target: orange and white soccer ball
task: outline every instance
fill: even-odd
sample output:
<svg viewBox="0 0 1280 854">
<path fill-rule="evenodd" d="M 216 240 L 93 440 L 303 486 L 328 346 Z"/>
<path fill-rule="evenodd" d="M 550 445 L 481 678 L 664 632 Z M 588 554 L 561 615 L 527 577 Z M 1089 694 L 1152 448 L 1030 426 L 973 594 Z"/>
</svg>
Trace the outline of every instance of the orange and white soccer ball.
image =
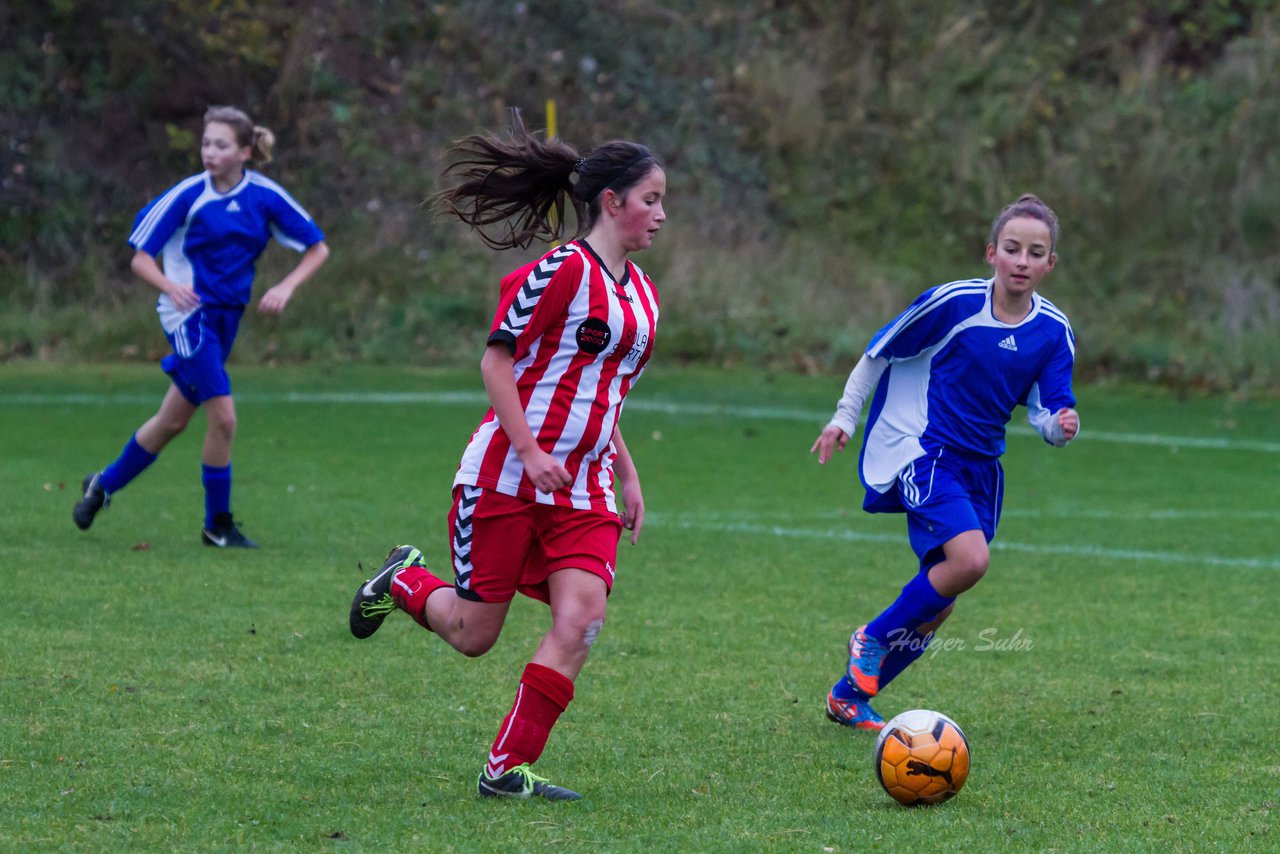
<svg viewBox="0 0 1280 854">
<path fill-rule="evenodd" d="M 935 711 L 921 709 L 904 712 L 891 719 L 879 733 L 874 749 L 874 764 L 876 775 L 886 792 L 901 804 L 909 806 L 935 804 L 953 797 L 965 784 L 970 766 L 970 755 L 967 741 L 960 727 L 948 717 Z"/>
</svg>

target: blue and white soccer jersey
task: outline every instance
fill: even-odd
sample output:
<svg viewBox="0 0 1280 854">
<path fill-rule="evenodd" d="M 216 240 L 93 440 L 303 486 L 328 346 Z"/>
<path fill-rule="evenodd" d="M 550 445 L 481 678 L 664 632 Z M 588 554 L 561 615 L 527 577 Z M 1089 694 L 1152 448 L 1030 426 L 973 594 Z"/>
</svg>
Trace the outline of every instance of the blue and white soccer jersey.
<svg viewBox="0 0 1280 854">
<path fill-rule="evenodd" d="M 860 476 L 867 491 L 863 507 L 871 512 L 908 512 L 913 547 L 921 557 L 963 530 L 981 529 L 990 541 L 998 522 L 1004 484 L 998 460 L 1005 450 L 1005 429 L 1016 405 L 1028 406 L 1030 420 L 1038 426 L 1063 407 L 1076 406 L 1070 379 L 1074 362 L 1074 337 L 1067 317 L 1047 300 L 1035 293 L 1029 314 L 1016 324 L 996 320 L 991 307 L 992 279 L 951 282 L 926 291 L 909 308 L 874 335 L 866 355 L 888 360 L 869 408 L 860 461 Z"/>
<path fill-rule="evenodd" d="M 168 279 L 193 287 L 202 304 L 190 313 L 178 310 L 166 294 L 160 295 L 156 309 L 174 352 L 162 365 L 188 400 L 196 404 L 231 391 L 224 365 L 235 337 L 240 316 L 251 297 L 256 262 L 272 238 L 289 248 L 301 252 L 325 238 L 308 213 L 278 184 L 253 170 L 245 170 L 242 181 L 225 194 L 217 191 L 208 172 L 189 177 L 150 202 L 138 214 L 128 241 L 133 248 L 158 258 Z"/>
</svg>

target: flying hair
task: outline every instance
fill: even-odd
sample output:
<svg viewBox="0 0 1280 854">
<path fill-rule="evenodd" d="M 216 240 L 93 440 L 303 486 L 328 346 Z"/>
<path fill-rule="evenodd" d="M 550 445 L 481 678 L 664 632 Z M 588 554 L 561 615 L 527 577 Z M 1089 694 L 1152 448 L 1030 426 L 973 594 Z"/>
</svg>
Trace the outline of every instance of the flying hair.
<svg viewBox="0 0 1280 854">
<path fill-rule="evenodd" d="M 600 145 L 585 155 L 560 138 L 546 138 L 527 129 L 518 109 L 511 110 L 511 126 L 505 137 L 477 133 L 458 140 L 448 152 L 454 159 L 443 174 L 461 178 L 456 185 L 430 195 L 426 204 L 473 227 L 487 245 L 495 249 L 526 248 L 536 240 L 559 241 L 566 231 L 566 210 L 572 206 L 578 226 L 571 239 L 589 231 L 599 218 L 602 193 L 609 189 L 622 196 L 661 163 L 645 146 L 620 140 Z"/>
</svg>

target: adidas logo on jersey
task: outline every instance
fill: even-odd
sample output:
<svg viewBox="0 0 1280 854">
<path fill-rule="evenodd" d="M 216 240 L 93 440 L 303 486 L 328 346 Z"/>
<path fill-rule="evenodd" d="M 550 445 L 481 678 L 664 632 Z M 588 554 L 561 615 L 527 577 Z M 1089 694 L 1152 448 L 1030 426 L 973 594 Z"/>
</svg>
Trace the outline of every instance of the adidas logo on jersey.
<svg viewBox="0 0 1280 854">
<path fill-rule="evenodd" d="M 1011 335 L 999 342 L 999 347 L 1016 352 L 1018 350 L 1015 339 L 1013 335 Z"/>
<path fill-rule="evenodd" d="M 239 212 L 241 209 L 237 201 L 233 199 L 226 207 L 226 211 L 229 213 Z"/>
</svg>

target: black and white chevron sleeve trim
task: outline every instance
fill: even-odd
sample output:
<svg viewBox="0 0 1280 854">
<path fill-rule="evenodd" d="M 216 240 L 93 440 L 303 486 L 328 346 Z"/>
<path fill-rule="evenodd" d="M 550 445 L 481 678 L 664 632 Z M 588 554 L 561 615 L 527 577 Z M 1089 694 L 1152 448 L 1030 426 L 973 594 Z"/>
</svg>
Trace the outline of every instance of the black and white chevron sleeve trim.
<svg viewBox="0 0 1280 854">
<path fill-rule="evenodd" d="M 512 339 L 517 338 L 527 325 L 538 302 L 554 274 L 567 258 L 574 254 L 574 250 L 566 246 L 558 249 L 545 257 L 537 263 L 516 295 L 500 327 L 491 337 L 491 342 L 503 332 L 510 334 Z"/>
</svg>

